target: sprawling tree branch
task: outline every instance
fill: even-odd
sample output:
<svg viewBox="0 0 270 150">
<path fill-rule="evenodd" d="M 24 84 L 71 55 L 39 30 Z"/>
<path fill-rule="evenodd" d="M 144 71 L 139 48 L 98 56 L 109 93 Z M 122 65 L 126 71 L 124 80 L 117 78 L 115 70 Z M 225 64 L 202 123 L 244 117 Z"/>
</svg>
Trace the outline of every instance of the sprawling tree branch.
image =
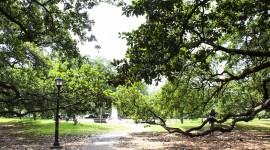
<svg viewBox="0 0 270 150">
<path fill-rule="evenodd" d="M 233 49 L 229 49 L 219 45 L 217 45 L 213 43 L 205 43 L 211 45 L 214 49 L 216 51 L 222 51 L 229 54 L 233 55 L 238 54 L 245 56 L 256 57 L 270 57 L 270 52 L 268 51 L 251 50 Z"/>
<path fill-rule="evenodd" d="M 9 20 L 14 23 L 18 25 L 25 34 L 26 35 L 26 39 L 28 39 L 28 41 L 31 41 L 29 42 L 33 41 L 32 36 L 27 30 L 25 26 L 20 22 L 14 18 L 14 17 L 7 13 L 4 9 L 0 7 L 0 13 L 1 13 Z"/>
<path fill-rule="evenodd" d="M 258 72 L 262 70 L 270 67 L 270 62 L 267 62 L 263 63 L 259 65 L 252 68 L 246 68 L 243 72 L 238 75 L 233 75 L 227 72 L 223 72 L 229 74 L 230 76 L 230 77 L 222 79 L 221 78 L 213 79 L 213 81 L 220 82 L 228 82 L 234 80 L 238 80 L 243 79 L 249 75 L 253 73 L 254 73 Z"/>
<path fill-rule="evenodd" d="M 28 115 L 28 114 L 37 113 L 45 112 L 53 110 L 54 110 L 58 109 L 55 107 L 42 109 L 38 108 L 34 109 L 36 107 L 32 106 L 31 107 L 27 109 L 24 109 L 24 113 L 13 110 L 4 111 L 0 111 L 0 114 L 10 114 L 14 115 L 18 117 L 22 117 Z M 63 106 L 60 106 L 59 109 L 65 109 L 78 106 L 83 106 L 87 105 L 88 101 L 83 100 L 85 99 L 81 99 L 78 101 L 73 103 L 67 104 Z M 29 103 L 27 103 L 26 99 L 22 99 L 19 101 L 25 105 L 24 108 L 26 108 L 27 105 L 29 105 Z M 83 111 L 89 110 L 89 108 L 84 108 L 85 110 Z M 56 102 L 51 100 L 50 100 L 52 102 Z M 18 100 L 17 102 L 19 102 Z"/>
<path fill-rule="evenodd" d="M 180 32 L 178 33 L 178 37 L 180 37 L 179 46 L 183 44 L 183 40 L 184 34 L 185 34 L 190 21 L 195 12 L 200 6 L 204 6 L 209 0 L 204 0 L 200 2 L 196 4 L 195 4 L 191 11 L 187 13 L 184 21 L 183 22 L 182 28 Z M 166 61 L 167 62 L 173 58 L 176 55 L 171 55 Z M 175 52 L 178 52 L 179 52 L 177 48 L 177 51 L 176 50 L 176 48 L 174 54 L 175 54 Z"/>
<path fill-rule="evenodd" d="M 200 126 L 192 128 L 188 130 L 184 131 L 179 128 L 175 128 L 167 126 L 165 120 L 160 117 L 157 115 L 152 111 L 151 111 L 153 115 L 161 121 L 161 123 L 152 122 L 148 122 L 149 124 L 153 124 L 160 125 L 166 130 L 170 133 L 179 133 L 187 136 L 194 137 L 202 136 L 210 134 L 212 132 L 219 131 L 223 133 L 225 132 L 229 132 L 233 130 L 237 122 L 241 122 L 242 121 L 247 122 L 253 119 L 257 113 L 270 106 L 270 99 L 267 99 L 266 101 L 259 105 L 243 113 L 239 114 L 228 113 L 227 115 L 217 122 L 219 123 L 223 123 L 232 118 L 232 121 L 229 127 L 227 128 L 223 128 L 218 126 L 213 129 L 214 130 L 209 130 L 201 131 L 202 128 L 208 123 L 208 119 L 204 120 L 202 124 Z"/>
</svg>

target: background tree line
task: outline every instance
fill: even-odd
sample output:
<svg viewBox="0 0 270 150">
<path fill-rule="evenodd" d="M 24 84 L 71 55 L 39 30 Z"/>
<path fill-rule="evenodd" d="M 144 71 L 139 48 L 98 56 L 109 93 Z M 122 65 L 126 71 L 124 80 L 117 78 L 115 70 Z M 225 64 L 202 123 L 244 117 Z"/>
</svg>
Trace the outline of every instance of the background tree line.
<svg viewBox="0 0 270 150">
<path fill-rule="evenodd" d="M 77 45 L 80 42 L 93 41 L 97 39 L 91 33 L 91 29 L 95 22 L 89 18 L 87 10 L 92 8 L 97 5 L 100 1 L 79 1 L 67 0 L 63 1 L 39 0 L 5 0 L 0 2 L 0 63 L 0 114 L 7 116 L 24 116 L 30 113 L 39 113 L 44 118 L 52 117 L 52 112 L 55 108 L 55 100 L 57 92 L 54 79 L 58 77 L 62 77 L 65 83 L 61 92 L 61 108 L 68 113 L 79 113 L 91 111 L 101 105 L 111 106 L 111 99 L 108 95 L 109 88 L 106 83 L 106 79 L 112 73 L 112 69 L 107 61 L 102 59 L 93 60 L 88 57 L 81 57 Z M 102 105 L 99 101 L 103 101 Z"/>
</svg>

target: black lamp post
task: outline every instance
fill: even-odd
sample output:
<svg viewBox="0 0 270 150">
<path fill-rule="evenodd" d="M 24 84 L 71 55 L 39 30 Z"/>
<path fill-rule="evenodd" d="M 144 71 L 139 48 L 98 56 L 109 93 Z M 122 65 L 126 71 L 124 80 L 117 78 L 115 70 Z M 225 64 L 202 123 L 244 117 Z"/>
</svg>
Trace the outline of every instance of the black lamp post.
<svg viewBox="0 0 270 150">
<path fill-rule="evenodd" d="M 55 139 L 54 143 L 52 147 L 50 147 L 51 149 L 58 148 L 63 148 L 63 146 L 60 146 L 59 139 L 59 107 L 60 93 L 60 89 L 63 83 L 63 82 L 62 78 L 56 78 L 55 80 L 57 88 L 58 88 L 58 92 L 57 103 L 55 117 Z"/>
</svg>

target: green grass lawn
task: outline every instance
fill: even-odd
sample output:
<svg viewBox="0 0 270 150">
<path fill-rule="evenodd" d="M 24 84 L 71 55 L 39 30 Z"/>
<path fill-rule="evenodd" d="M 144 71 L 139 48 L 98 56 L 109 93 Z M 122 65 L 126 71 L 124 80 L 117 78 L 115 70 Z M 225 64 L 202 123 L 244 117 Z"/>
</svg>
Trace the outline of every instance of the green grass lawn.
<svg viewBox="0 0 270 150">
<path fill-rule="evenodd" d="M 236 129 L 239 130 L 244 131 L 248 131 L 252 132 L 253 131 L 266 132 L 270 133 L 270 119 L 255 119 L 249 122 L 241 122 L 237 124 Z"/>
<path fill-rule="evenodd" d="M 50 135 L 54 134 L 55 128 L 55 123 L 53 119 L 47 120 L 41 119 L 35 120 L 27 118 L 20 119 L 18 118 L 0 118 L 0 125 L 3 125 L 9 127 L 13 130 L 8 130 L 0 130 L 1 133 L 16 134 L 25 134 L 46 135 Z M 71 121 L 68 122 L 64 121 L 60 121 L 59 126 L 59 133 L 61 133 L 61 135 L 89 135 L 115 130 L 127 130 L 131 128 L 126 126 L 120 125 L 103 124 L 87 123 L 80 123 L 76 125 Z"/>
<path fill-rule="evenodd" d="M 23 134 L 46 135 L 53 135 L 54 133 L 55 123 L 53 119 L 47 120 L 41 119 L 35 120 L 27 118 L 20 119 L 18 118 L 0 118 L 0 125 L 6 126 L 10 130 L 0 130 L 1 134 Z M 76 125 L 71 121 L 68 122 L 64 121 L 60 121 L 59 128 L 59 133 L 62 135 L 91 135 L 99 133 L 106 132 L 114 130 L 127 130 L 132 128 L 123 125 L 101 124 L 83 122 Z M 237 123 L 234 130 L 239 131 L 251 132 L 255 131 L 264 132 L 270 132 L 270 119 L 255 119 L 249 122 L 241 122 Z M 187 119 L 184 120 L 184 124 L 181 124 L 180 120 L 172 119 L 167 120 L 167 125 L 171 127 L 177 127 L 185 131 L 190 128 L 198 126 L 202 123 L 202 119 L 197 119 L 193 120 Z M 146 129 L 151 132 L 165 132 L 164 128 L 158 125 L 152 125 Z M 230 124 L 230 120 L 225 123 L 221 126 L 227 126 Z M 209 129 L 208 123 L 202 130 Z"/>
<path fill-rule="evenodd" d="M 234 130 L 239 131 L 251 132 L 255 131 L 264 132 L 269 132 L 270 134 L 270 119 L 255 119 L 249 122 L 238 122 Z M 193 120 L 189 119 L 185 119 L 183 124 L 181 124 L 180 120 L 174 119 L 169 119 L 171 120 L 167 120 L 167 126 L 180 128 L 180 129 L 184 130 L 184 131 L 193 127 L 195 127 L 200 126 L 203 120 L 201 119 L 197 119 Z M 165 129 L 162 127 L 158 125 L 151 125 L 151 127 L 147 129 L 149 130 L 147 131 L 154 132 L 165 132 Z M 229 120 L 223 124 L 221 125 L 225 127 L 229 125 L 231 120 Z M 206 124 L 203 128 L 202 130 L 210 129 L 209 128 L 209 124 Z M 219 124 L 215 124 L 218 126 L 219 126 Z"/>
</svg>

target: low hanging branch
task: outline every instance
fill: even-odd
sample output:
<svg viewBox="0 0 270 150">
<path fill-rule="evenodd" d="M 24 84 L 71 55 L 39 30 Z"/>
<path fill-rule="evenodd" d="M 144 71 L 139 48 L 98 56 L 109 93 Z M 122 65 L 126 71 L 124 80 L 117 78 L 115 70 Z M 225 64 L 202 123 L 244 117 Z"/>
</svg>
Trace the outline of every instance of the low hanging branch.
<svg viewBox="0 0 270 150">
<path fill-rule="evenodd" d="M 252 68 L 247 68 L 243 70 L 243 72 L 238 75 L 233 75 L 230 73 L 226 71 L 225 71 L 221 74 L 212 75 L 212 77 L 219 75 L 223 75 L 225 73 L 229 75 L 229 77 L 227 78 L 222 78 L 224 79 L 219 78 L 213 79 L 213 81 L 220 82 L 229 82 L 233 80 L 239 80 L 243 79 L 249 75 L 253 73 L 255 73 L 261 71 L 261 70 L 266 69 L 270 67 L 270 63 L 269 61 L 264 63 L 263 63 L 257 66 L 255 66 Z"/>
<path fill-rule="evenodd" d="M 212 132 L 219 131 L 223 133 L 227 132 L 231 132 L 234 128 L 237 122 L 243 121 L 247 122 L 253 119 L 257 113 L 258 113 L 266 108 L 270 106 L 270 99 L 267 99 L 266 101 L 259 105 L 255 107 L 244 113 L 238 114 L 228 113 L 225 117 L 218 121 L 218 123 L 223 123 L 226 121 L 231 118 L 234 118 L 231 123 L 229 127 L 227 128 L 218 127 L 214 127 L 213 130 L 208 130 L 201 132 L 200 131 L 205 125 L 208 121 L 208 119 L 205 120 L 200 126 L 192 128 L 186 131 L 184 131 L 179 128 L 168 127 L 166 124 L 166 121 L 151 111 L 155 117 L 159 119 L 160 121 L 160 123 L 152 122 L 148 122 L 146 123 L 160 125 L 166 130 L 170 133 L 179 133 L 188 136 L 193 137 L 204 136 L 209 134 Z"/>
<path fill-rule="evenodd" d="M 24 112 L 23 113 L 18 111 L 10 110 L 12 111 L 0 111 L 0 114 L 10 114 L 14 115 L 18 117 L 23 117 L 29 114 L 35 113 L 39 113 L 55 110 L 58 108 L 54 107 L 53 108 L 39 109 L 24 110 Z M 60 106 L 59 109 L 66 109 L 70 107 L 85 105 L 87 105 L 87 101 L 85 101 L 81 100 L 83 101 L 78 101 L 74 103 L 65 105 L 66 106 Z"/>
<path fill-rule="evenodd" d="M 257 114 L 268 107 L 270 107 L 270 101 L 267 86 L 266 86 L 269 81 L 270 83 L 270 78 L 266 78 L 263 82 L 264 95 L 265 101 L 263 102 L 259 105 L 255 107 L 254 107 L 247 111 L 243 113 L 239 113 L 235 114 L 233 113 L 229 113 L 224 117 L 220 120 L 218 120 L 218 123 L 223 123 L 227 121 L 228 119 L 233 118 L 231 123 L 229 127 L 227 128 L 218 127 L 214 127 L 212 130 L 200 131 L 208 122 L 208 119 L 204 120 L 202 124 L 201 125 L 197 127 L 191 128 L 188 130 L 184 131 L 179 128 L 168 127 L 166 124 L 166 121 L 160 117 L 155 113 L 153 111 L 149 110 L 154 116 L 160 120 L 160 123 L 152 122 L 147 122 L 150 124 L 155 124 L 160 125 L 166 130 L 170 133 L 179 133 L 188 136 L 193 137 L 204 136 L 209 134 L 212 132 L 219 131 L 223 133 L 227 132 L 231 132 L 234 128 L 237 122 L 243 121 L 247 122 L 253 119 L 255 116 Z M 137 105 L 134 106 L 138 107 Z"/>
<path fill-rule="evenodd" d="M 219 45 L 214 44 L 213 42 L 208 42 L 210 43 L 206 43 L 212 46 L 216 51 L 221 51 L 225 52 L 229 54 L 239 54 L 244 56 L 257 57 L 270 57 L 270 53 L 269 51 L 265 51 L 259 50 L 258 51 L 254 50 L 250 50 L 236 49 L 229 49 Z"/>
</svg>

